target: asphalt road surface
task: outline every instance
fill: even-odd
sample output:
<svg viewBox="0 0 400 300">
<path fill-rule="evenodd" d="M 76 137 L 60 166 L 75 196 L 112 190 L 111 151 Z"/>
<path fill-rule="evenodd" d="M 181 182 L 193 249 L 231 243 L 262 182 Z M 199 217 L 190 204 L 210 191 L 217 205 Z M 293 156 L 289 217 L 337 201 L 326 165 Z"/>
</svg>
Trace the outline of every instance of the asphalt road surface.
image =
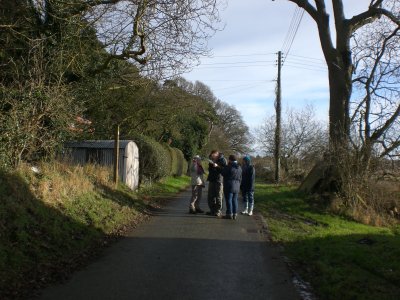
<svg viewBox="0 0 400 300">
<path fill-rule="evenodd" d="M 236 221 L 220 219 L 203 215 L 188 215 L 188 207 L 190 192 L 185 192 L 172 201 L 166 208 L 155 212 L 151 220 L 141 225 L 125 238 L 106 250 L 104 255 L 97 261 L 72 276 L 68 282 L 45 289 L 41 295 L 41 299 L 61 300 L 66 299 L 70 300 L 153 299 L 194 299 L 198 300 L 219 299 L 280 299 L 300 299 L 292 283 L 291 276 L 282 260 L 277 249 L 266 241 L 265 235 L 260 232 L 262 225 L 258 217 L 239 216 Z M 202 204 L 203 210 L 207 207 L 205 199 Z"/>
</svg>

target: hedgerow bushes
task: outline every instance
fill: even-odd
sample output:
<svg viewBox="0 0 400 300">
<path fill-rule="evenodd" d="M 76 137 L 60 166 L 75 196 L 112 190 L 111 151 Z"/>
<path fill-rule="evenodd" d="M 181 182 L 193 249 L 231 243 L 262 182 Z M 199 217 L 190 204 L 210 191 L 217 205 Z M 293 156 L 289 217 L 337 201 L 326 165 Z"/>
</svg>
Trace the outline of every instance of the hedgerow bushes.
<svg viewBox="0 0 400 300">
<path fill-rule="evenodd" d="M 182 151 L 176 148 L 172 148 L 175 149 L 178 159 L 177 174 L 173 174 L 179 176 L 186 175 L 186 174 L 188 170 L 188 162 L 185 157 Z"/>
<path fill-rule="evenodd" d="M 182 151 L 176 148 L 171 147 L 167 145 L 165 146 L 170 156 L 171 167 L 170 170 L 170 175 L 175 176 L 181 176 L 185 174 L 188 168 L 188 164 L 186 160 Z"/>
<path fill-rule="evenodd" d="M 139 149 L 139 164 L 140 180 L 141 182 L 157 180 L 167 176 L 170 172 L 170 156 L 162 145 L 158 143 L 154 140 L 148 137 L 142 135 L 138 135 L 132 138 L 136 143 Z"/>
<path fill-rule="evenodd" d="M 141 183 L 149 181 L 155 181 L 170 175 L 177 176 L 181 176 L 185 174 L 188 168 L 188 164 L 184 157 L 183 153 L 179 149 L 171 147 L 167 145 L 162 145 L 151 138 L 143 135 L 135 135 L 132 139 L 137 145 L 139 149 L 139 170 Z"/>
</svg>

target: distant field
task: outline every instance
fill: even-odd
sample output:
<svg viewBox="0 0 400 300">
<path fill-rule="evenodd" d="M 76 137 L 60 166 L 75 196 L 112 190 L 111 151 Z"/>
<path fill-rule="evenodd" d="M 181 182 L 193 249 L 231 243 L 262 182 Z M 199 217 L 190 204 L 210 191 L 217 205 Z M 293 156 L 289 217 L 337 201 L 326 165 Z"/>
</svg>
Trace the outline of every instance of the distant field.
<svg viewBox="0 0 400 300">
<path fill-rule="evenodd" d="M 257 183 L 256 200 L 257 209 L 266 217 L 272 240 L 283 245 L 285 254 L 291 260 L 302 277 L 312 285 L 319 299 L 400 299 L 400 227 L 390 228 L 367 226 L 320 210 L 307 203 L 304 196 L 297 193 L 295 187 L 277 186 Z"/>
</svg>

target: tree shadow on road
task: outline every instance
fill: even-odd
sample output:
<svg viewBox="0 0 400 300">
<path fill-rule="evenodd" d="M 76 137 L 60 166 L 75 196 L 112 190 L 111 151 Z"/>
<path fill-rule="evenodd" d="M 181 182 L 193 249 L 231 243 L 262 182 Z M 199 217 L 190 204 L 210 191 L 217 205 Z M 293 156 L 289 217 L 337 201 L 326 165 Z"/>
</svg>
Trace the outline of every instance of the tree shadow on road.
<svg viewBox="0 0 400 300">
<path fill-rule="evenodd" d="M 200 237 L 198 238 L 173 237 L 178 232 L 170 232 L 170 236 L 151 230 L 156 237 L 128 237 L 107 250 L 107 254 L 100 260 L 74 276 L 67 284 L 55 286 L 45 291 L 41 299 L 87 299 L 223 299 L 274 299 L 291 300 L 299 298 L 293 286 L 290 274 L 279 256 L 277 249 L 268 248 L 264 242 L 257 239 L 250 240 L 245 236 L 241 235 L 244 239 L 232 240 L 229 236 L 218 239 Z"/>
</svg>

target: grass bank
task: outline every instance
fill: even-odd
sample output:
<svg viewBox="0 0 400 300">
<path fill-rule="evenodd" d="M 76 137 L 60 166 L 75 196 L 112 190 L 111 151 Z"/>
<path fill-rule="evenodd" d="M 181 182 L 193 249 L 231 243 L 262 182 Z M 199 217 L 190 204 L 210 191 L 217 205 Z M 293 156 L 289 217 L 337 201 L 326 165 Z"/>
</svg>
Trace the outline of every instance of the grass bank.
<svg viewBox="0 0 400 300">
<path fill-rule="evenodd" d="M 285 254 L 292 262 L 304 279 L 311 283 L 319 299 L 399 299 L 400 289 L 400 228 L 375 227 L 361 224 L 329 213 L 306 201 L 304 196 L 296 192 L 296 187 L 277 186 L 262 184 L 257 184 L 256 199 L 257 207 L 266 218 L 269 228 L 272 240 L 283 245 Z"/>
<path fill-rule="evenodd" d="M 34 173 L 29 166 L 25 165 L 12 172 L 0 172 L 0 299 L 26 298 L 26 291 L 38 288 L 50 282 L 61 279 L 92 257 L 96 255 L 103 246 L 145 218 L 144 209 L 158 200 L 167 198 L 175 194 L 188 185 L 190 180 L 186 177 L 167 178 L 160 182 L 147 186 L 135 193 L 123 185 L 115 188 L 110 179 L 110 170 L 100 167 L 90 166 L 80 167 L 54 163 L 39 165 L 40 173 Z"/>
</svg>

